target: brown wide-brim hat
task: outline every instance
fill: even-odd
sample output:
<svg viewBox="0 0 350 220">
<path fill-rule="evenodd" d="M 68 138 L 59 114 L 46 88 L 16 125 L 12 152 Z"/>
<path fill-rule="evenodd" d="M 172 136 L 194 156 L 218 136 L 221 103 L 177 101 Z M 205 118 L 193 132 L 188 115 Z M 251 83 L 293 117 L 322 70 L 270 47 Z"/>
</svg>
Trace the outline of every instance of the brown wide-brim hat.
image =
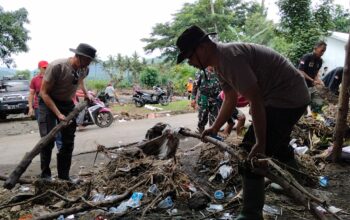
<svg viewBox="0 0 350 220">
<path fill-rule="evenodd" d="M 80 43 L 76 49 L 69 48 L 71 49 L 68 49 L 76 54 L 90 58 L 91 60 L 95 60 L 96 54 L 96 49 L 93 47 L 89 45 L 84 43 Z"/>
<path fill-rule="evenodd" d="M 181 62 L 189 57 L 200 43 L 210 35 L 216 35 L 217 33 L 215 32 L 207 33 L 199 27 L 195 25 L 193 25 L 185 30 L 178 38 L 176 44 L 180 52 L 177 57 L 177 64 L 181 63 Z"/>
</svg>

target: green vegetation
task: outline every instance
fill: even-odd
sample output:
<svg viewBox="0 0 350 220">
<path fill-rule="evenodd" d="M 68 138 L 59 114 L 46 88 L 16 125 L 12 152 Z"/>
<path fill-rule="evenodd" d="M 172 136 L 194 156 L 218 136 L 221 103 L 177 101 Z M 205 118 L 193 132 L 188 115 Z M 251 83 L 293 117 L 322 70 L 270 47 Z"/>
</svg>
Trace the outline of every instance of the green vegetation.
<svg viewBox="0 0 350 220">
<path fill-rule="evenodd" d="M 13 59 L 11 56 L 20 52 L 24 52 L 28 51 L 28 47 L 27 47 L 26 43 L 30 38 L 28 34 L 28 30 L 24 28 L 24 25 L 29 23 L 27 9 L 21 8 L 15 11 L 8 12 L 4 11 L 0 5 L 0 61 L 9 67 L 14 64 Z"/>
<path fill-rule="evenodd" d="M 140 76 L 140 80 L 142 84 L 148 87 L 150 87 L 154 86 L 159 83 L 159 73 L 157 69 L 153 67 L 147 67 L 142 71 Z"/>
<path fill-rule="evenodd" d="M 16 77 L 25 79 L 29 80 L 31 77 L 31 72 L 28 70 L 24 70 L 22 71 L 16 71 L 15 76 Z"/>
<path fill-rule="evenodd" d="M 190 102 L 187 100 L 182 100 L 178 101 L 170 102 L 168 106 L 155 105 L 151 105 L 157 107 L 164 109 L 162 110 L 164 111 L 168 111 L 177 112 L 181 111 L 182 112 L 186 111 L 190 111 L 194 110 L 190 107 Z M 135 114 L 144 115 L 152 112 L 156 112 L 147 109 L 143 107 L 141 108 L 136 107 L 134 104 L 127 104 L 122 106 L 118 105 L 114 105 L 112 108 L 114 112 L 126 112 L 130 114 L 131 115 L 137 115 Z"/>
<path fill-rule="evenodd" d="M 87 80 L 86 83 L 87 89 L 97 91 L 97 92 L 104 91 L 105 87 L 106 88 L 109 81 L 107 80 Z"/>
</svg>

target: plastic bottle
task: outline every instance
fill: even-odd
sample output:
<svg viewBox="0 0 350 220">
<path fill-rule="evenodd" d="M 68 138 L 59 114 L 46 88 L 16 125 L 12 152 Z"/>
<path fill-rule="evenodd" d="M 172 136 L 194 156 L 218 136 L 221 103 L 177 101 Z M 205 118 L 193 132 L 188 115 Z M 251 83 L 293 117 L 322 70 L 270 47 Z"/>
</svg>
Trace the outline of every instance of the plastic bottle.
<svg viewBox="0 0 350 220">
<path fill-rule="evenodd" d="M 158 188 L 156 184 L 152 184 L 149 188 L 148 190 L 149 194 L 150 192 L 151 194 L 156 196 L 160 194 L 160 190 Z"/>
<path fill-rule="evenodd" d="M 167 196 L 164 200 L 160 201 L 158 205 L 158 208 L 164 209 L 168 209 L 172 207 L 174 204 L 170 196 Z"/>
<path fill-rule="evenodd" d="M 134 208 L 139 207 L 141 204 L 141 200 L 143 196 L 143 193 L 139 192 L 134 192 L 131 197 L 128 201 L 128 206 Z"/>
<path fill-rule="evenodd" d="M 103 201 L 105 197 L 105 195 L 100 193 L 97 193 L 93 195 L 92 200 L 94 202 L 96 202 Z"/>
<path fill-rule="evenodd" d="M 64 218 L 65 220 L 64 215 L 60 215 L 57 219 L 58 220 L 64 220 Z"/>
<path fill-rule="evenodd" d="M 319 178 L 319 182 L 320 186 L 325 187 L 329 186 L 328 185 L 329 178 L 326 176 L 320 176 Z"/>
<path fill-rule="evenodd" d="M 218 190 L 214 192 L 214 195 L 215 199 L 216 199 L 220 200 L 224 198 L 224 192 L 220 190 Z"/>
</svg>

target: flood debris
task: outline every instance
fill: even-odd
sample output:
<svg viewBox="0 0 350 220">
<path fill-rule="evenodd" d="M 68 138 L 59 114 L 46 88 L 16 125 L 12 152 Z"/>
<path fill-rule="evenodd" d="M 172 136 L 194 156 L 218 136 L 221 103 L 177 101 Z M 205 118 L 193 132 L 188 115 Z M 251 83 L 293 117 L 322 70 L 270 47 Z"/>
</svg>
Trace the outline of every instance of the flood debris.
<svg viewBox="0 0 350 220">
<path fill-rule="evenodd" d="M 57 180 L 49 181 L 33 178 L 28 181 L 22 181 L 20 185 L 16 185 L 12 190 L 0 189 L 0 219 L 126 219 L 130 218 L 147 219 L 156 218 L 161 219 L 170 218 L 175 216 L 181 219 L 233 219 L 240 211 L 242 199 L 242 186 L 240 177 L 238 173 L 238 164 L 243 163 L 247 166 L 255 165 L 256 171 L 266 176 L 266 197 L 264 212 L 268 219 L 281 218 L 292 219 L 349 219 L 348 207 L 339 205 L 333 194 L 327 191 L 333 186 L 335 176 L 324 175 L 327 162 L 320 158 L 316 157 L 329 144 L 332 127 L 325 125 L 325 121 L 311 117 L 304 117 L 298 124 L 293 132 L 295 148 L 305 146 L 309 148 L 306 152 L 294 151 L 298 162 L 299 170 L 294 170 L 279 163 L 271 158 L 260 158 L 253 161 L 245 161 L 246 153 L 238 148 L 239 137 L 232 137 L 222 141 L 206 136 L 207 143 L 203 143 L 183 149 L 181 144 L 189 138 L 195 138 L 199 140 L 200 135 L 185 128 L 173 128 L 169 124 L 159 123 L 148 130 L 144 139 L 139 142 L 112 148 L 107 148 L 99 145 L 96 151 L 88 152 L 92 154 L 104 154 L 106 162 L 98 164 L 93 160 L 91 168 L 82 167 L 77 175 L 78 183 Z M 329 180 L 326 187 L 319 186 L 320 176 L 327 176 Z M 261 164 L 268 168 L 258 169 Z"/>
</svg>

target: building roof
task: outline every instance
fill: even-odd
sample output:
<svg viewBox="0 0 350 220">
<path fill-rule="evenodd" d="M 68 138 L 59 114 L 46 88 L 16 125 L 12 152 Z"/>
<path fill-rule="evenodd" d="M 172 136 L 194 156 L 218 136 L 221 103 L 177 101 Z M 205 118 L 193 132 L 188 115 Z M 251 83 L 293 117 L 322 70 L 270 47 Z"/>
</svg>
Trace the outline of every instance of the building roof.
<svg viewBox="0 0 350 220">
<path fill-rule="evenodd" d="M 348 41 L 349 35 L 348 33 L 336 32 L 332 32 L 332 34 L 328 37 L 336 39 L 340 41 L 346 42 Z"/>
</svg>

